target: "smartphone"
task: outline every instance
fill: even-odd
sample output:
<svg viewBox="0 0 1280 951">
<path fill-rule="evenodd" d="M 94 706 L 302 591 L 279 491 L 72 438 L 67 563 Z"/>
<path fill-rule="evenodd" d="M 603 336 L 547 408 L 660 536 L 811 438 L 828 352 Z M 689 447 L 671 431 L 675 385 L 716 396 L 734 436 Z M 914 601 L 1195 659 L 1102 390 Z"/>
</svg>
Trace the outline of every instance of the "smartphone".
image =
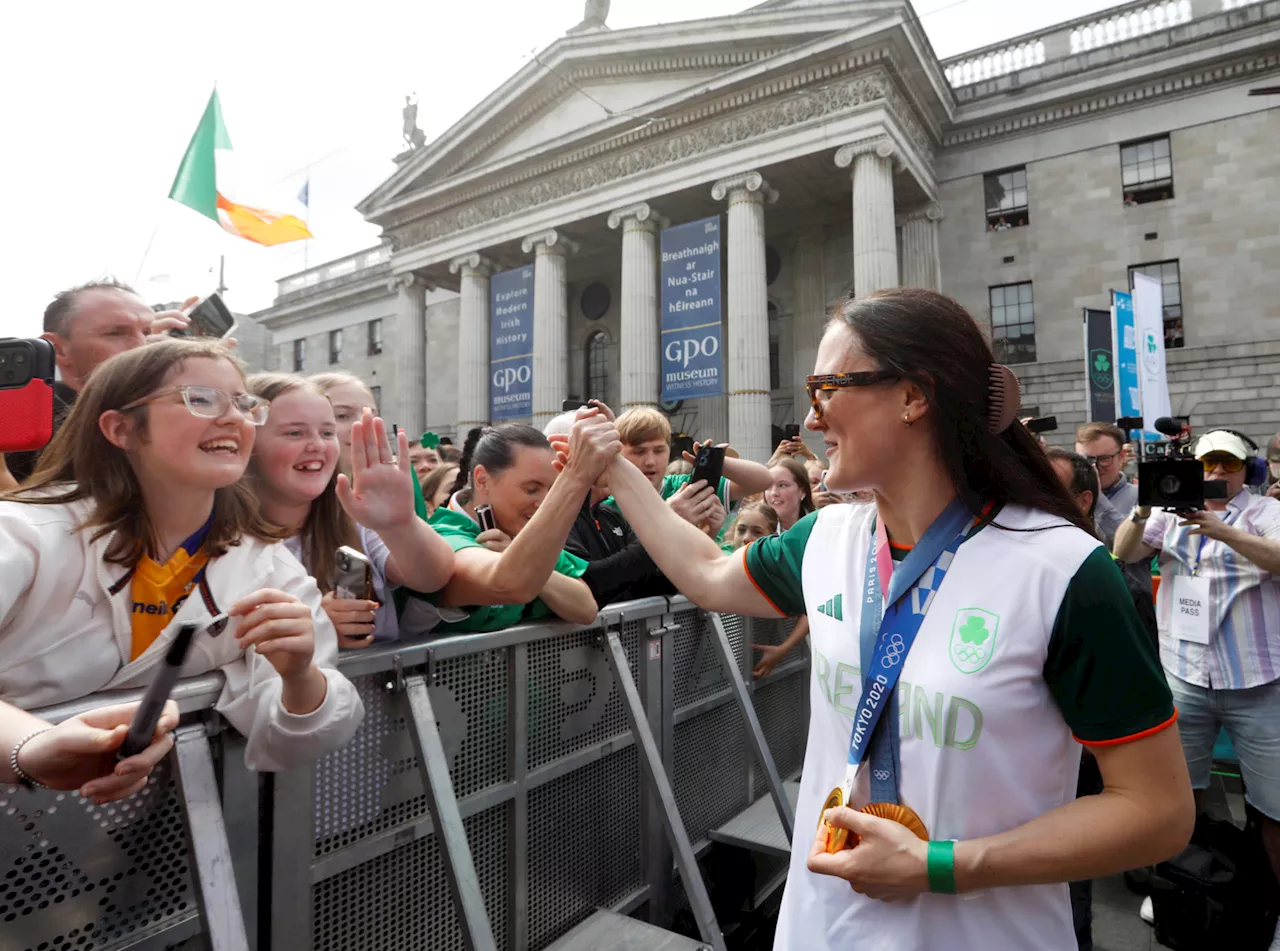
<svg viewBox="0 0 1280 951">
<path fill-rule="evenodd" d="M 1026 425 L 1027 430 L 1032 434 L 1040 434 L 1046 432 L 1056 431 L 1058 427 L 1056 416 L 1048 416 L 1030 419 Z"/>
<path fill-rule="evenodd" d="M 800 438 L 800 428 L 799 424 L 790 424 L 784 428 L 784 439 L 791 441 L 798 441 Z"/>
<path fill-rule="evenodd" d="M 355 600 L 376 600 L 374 594 L 372 568 L 368 558 L 361 553 L 347 546 L 342 546 L 337 549 L 333 589 L 336 597 Z"/>
<path fill-rule="evenodd" d="M 36 451 L 42 448 L 52 439 L 54 420 L 54 349 L 50 342 L 41 338 L 26 339 L 0 338 L 0 452 Z"/>
<path fill-rule="evenodd" d="M 722 476 L 725 453 L 724 447 L 709 445 L 705 445 L 697 450 L 693 471 L 690 477 L 690 484 L 704 479 L 713 490 L 718 490 L 719 483 Z"/>
<path fill-rule="evenodd" d="M 237 325 L 236 319 L 219 295 L 215 292 L 199 300 L 192 309 L 186 312 L 191 322 L 186 329 L 172 332 L 176 336 L 223 338 L 230 335 Z"/>
<path fill-rule="evenodd" d="M 476 514 L 482 531 L 487 531 L 497 529 L 496 521 L 491 506 L 487 505 L 478 505 L 476 508 Z"/>
<path fill-rule="evenodd" d="M 562 412 L 570 412 L 589 406 L 587 401 L 572 399 L 565 399 L 562 403 Z"/>
</svg>

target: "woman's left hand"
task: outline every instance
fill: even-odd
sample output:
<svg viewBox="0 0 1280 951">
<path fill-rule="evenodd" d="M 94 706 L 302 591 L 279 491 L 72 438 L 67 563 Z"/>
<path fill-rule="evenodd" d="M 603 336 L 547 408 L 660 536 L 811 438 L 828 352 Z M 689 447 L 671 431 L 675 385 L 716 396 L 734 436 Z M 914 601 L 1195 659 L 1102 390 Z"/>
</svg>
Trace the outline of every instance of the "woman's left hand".
<svg viewBox="0 0 1280 951">
<path fill-rule="evenodd" d="M 269 661 L 283 679 L 301 678 L 310 671 L 315 648 L 315 635 L 311 608 L 296 597 L 275 589 L 261 589 L 236 602 L 228 611 L 228 615 L 240 618 L 235 635 L 242 651 L 252 646 Z"/>
<path fill-rule="evenodd" d="M 896 822 L 858 812 L 847 807 L 828 809 L 823 818 L 833 825 L 850 831 L 850 841 L 858 840 L 858 845 L 831 855 L 826 852 L 827 836 L 826 823 L 820 825 L 808 857 L 808 869 L 813 872 L 844 878 L 856 892 L 880 900 L 908 900 L 928 891 L 927 844 L 904 826 Z"/>
<path fill-rule="evenodd" d="M 349 516 L 356 522 L 375 532 L 382 533 L 409 523 L 414 516 L 413 474 L 408 449 L 408 435 L 402 431 L 398 435 L 397 453 L 393 456 L 384 421 L 365 408 L 362 419 L 352 424 L 351 442 L 352 477 L 339 474 L 336 487 L 339 500 Z"/>
</svg>

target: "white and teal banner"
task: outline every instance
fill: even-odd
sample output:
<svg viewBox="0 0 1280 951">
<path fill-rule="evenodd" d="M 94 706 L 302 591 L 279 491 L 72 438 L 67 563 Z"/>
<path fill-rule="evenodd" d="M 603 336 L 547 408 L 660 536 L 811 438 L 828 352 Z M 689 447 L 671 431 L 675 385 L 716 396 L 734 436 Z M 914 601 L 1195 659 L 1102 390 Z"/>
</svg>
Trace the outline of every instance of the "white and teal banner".
<svg viewBox="0 0 1280 951">
<path fill-rule="evenodd" d="M 1172 415 L 1166 372 L 1166 355 L 1164 342 L 1163 289 L 1160 281 L 1144 274 L 1134 273 L 1132 295 L 1138 352 L 1139 377 L 1147 428 L 1152 430 L 1155 419 Z"/>
<path fill-rule="evenodd" d="M 1115 392 L 1118 417 L 1142 417 L 1145 429 L 1143 437 L 1146 441 L 1159 441 L 1167 438 L 1154 429 L 1154 419 L 1169 415 L 1167 389 L 1163 408 L 1158 412 L 1152 412 L 1144 406 L 1144 394 L 1140 361 L 1140 343 L 1144 348 L 1149 342 L 1140 334 L 1135 315 L 1133 295 L 1126 292 L 1112 291 L 1112 327 L 1115 352 Z M 1160 358 L 1163 369 L 1163 347 L 1161 334 Z"/>
</svg>

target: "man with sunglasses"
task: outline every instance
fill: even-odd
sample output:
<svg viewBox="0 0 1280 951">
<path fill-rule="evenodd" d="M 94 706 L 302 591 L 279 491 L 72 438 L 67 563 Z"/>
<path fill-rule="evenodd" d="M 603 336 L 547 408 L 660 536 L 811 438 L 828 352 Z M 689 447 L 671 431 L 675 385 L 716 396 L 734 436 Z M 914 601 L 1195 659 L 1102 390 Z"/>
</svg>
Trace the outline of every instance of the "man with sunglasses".
<svg viewBox="0 0 1280 951">
<path fill-rule="evenodd" d="M 1144 561 L 1158 551 L 1161 576 L 1157 605 L 1162 660 L 1178 711 L 1181 739 L 1199 805 L 1208 784 L 1214 743 L 1222 727 L 1235 745 L 1249 803 L 1263 815 L 1263 841 L 1273 870 L 1280 877 L 1280 701 L 1280 501 L 1246 490 L 1248 461 L 1253 454 L 1240 435 L 1218 429 L 1197 441 L 1194 455 L 1204 466 L 1205 480 L 1226 483 L 1225 499 L 1206 500 L 1207 510 L 1184 514 L 1138 506 L 1116 534 L 1115 553 L 1122 561 Z"/>
</svg>

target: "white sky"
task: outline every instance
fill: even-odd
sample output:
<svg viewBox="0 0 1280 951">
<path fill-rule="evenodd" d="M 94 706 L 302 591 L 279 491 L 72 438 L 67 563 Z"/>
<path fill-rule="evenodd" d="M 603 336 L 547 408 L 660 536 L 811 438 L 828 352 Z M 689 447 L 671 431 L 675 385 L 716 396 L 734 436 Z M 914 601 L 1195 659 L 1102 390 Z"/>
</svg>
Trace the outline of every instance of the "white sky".
<svg viewBox="0 0 1280 951">
<path fill-rule="evenodd" d="M 6 183 L 0 247 L 8 288 L 0 315 L 0 336 L 39 334 L 43 307 L 57 290 L 107 273 L 133 283 L 150 302 L 177 300 L 215 287 L 219 255 L 226 255 L 228 302 L 239 311 L 269 306 L 279 277 L 377 243 L 377 229 L 363 221 L 352 207 L 392 171 L 391 157 L 402 148 L 400 111 L 407 92 L 419 93 L 419 124 L 431 141 L 582 17 L 582 0 L 365 1 L 336 8 L 302 0 L 229 0 L 213 5 L 137 0 L 66 0 L 4 5 L 0 32 L 10 40 L 0 64 L 0 124 L 6 144 L 0 164 Z M 268 208 L 289 209 L 309 170 L 313 241 L 266 249 L 227 235 L 213 222 L 166 199 L 174 174 L 215 81 L 241 176 L 241 196 Z M 915 0 L 915 9 L 940 58 L 1114 6 L 1114 0 Z M 614 29 L 735 13 L 751 5 L 749 0 L 613 0 L 608 22 Z"/>
</svg>

